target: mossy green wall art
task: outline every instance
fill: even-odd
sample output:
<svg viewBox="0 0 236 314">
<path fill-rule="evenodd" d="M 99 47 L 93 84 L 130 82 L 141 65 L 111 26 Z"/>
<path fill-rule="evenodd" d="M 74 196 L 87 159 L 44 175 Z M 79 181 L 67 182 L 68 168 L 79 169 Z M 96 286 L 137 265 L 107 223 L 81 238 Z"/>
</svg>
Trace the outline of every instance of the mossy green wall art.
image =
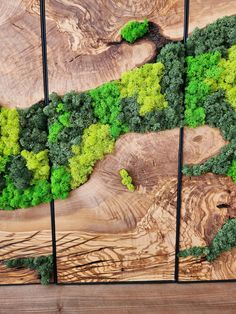
<svg viewBox="0 0 236 314">
<path fill-rule="evenodd" d="M 58 242 L 60 246 L 58 261 L 60 281 L 64 282 L 109 281 L 111 277 L 118 281 L 143 279 L 136 263 L 138 258 L 133 259 L 133 250 L 145 266 L 147 261 L 151 279 L 171 280 L 174 276 L 178 169 L 179 130 L 182 126 L 186 132 L 186 141 L 183 148 L 184 163 L 180 170 L 183 175 L 182 198 L 183 210 L 180 219 L 180 252 L 178 256 L 181 270 L 180 280 L 202 279 L 206 272 L 204 267 L 212 267 L 229 252 L 234 257 L 236 233 L 235 227 L 236 215 L 234 206 L 236 189 L 236 15 L 217 20 L 203 29 L 196 29 L 189 37 L 185 46 L 180 40 L 171 41 L 158 48 L 156 58 L 121 74 L 119 79 L 108 81 L 92 89 L 80 92 L 70 91 L 64 94 L 51 92 L 49 104 L 39 101 L 28 108 L 7 108 L 3 103 L 0 112 L 0 211 L 8 216 L 24 212 L 26 216 L 39 209 L 32 207 L 55 201 L 62 209 L 55 215 L 59 228 Z M 46 251 L 40 256 L 28 255 L 4 259 L 3 266 L 14 269 L 30 269 L 36 271 L 43 284 L 48 284 L 53 274 L 52 256 Z M 146 19 L 142 22 L 130 21 L 120 30 L 121 40 L 113 45 L 123 44 L 127 47 L 137 47 L 152 36 L 152 23 Z M 195 263 L 201 263 L 203 272 L 194 274 Z M 43 216 L 38 212 L 38 221 L 46 226 Z M 97 269 L 85 268 L 101 262 Z M 213 196 L 205 196 L 213 188 Z M 98 273 L 103 267 L 106 271 Z M 73 228 L 69 233 L 67 227 Z M 160 267 L 171 267 L 166 270 Z M 114 257 L 115 262 L 109 264 Z"/>
</svg>

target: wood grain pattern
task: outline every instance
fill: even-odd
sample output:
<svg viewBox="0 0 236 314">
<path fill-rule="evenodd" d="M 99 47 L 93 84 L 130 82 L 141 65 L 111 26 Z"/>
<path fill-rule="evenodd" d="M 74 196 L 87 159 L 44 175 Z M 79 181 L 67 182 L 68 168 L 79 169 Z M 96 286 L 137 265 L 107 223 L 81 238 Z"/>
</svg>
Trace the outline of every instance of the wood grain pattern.
<svg viewBox="0 0 236 314">
<path fill-rule="evenodd" d="M 12 233 L 0 231 L 0 284 L 10 284 L 33 283 L 38 283 L 40 282 L 37 276 L 36 272 L 32 271 L 28 269 L 10 269 L 4 266 L 4 260 L 15 258 L 34 257 L 44 255 L 51 255 L 52 251 L 51 232 L 49 231 L 23 232 Z"/>
<path fill-rule="evenodd" d="M 120 313 L 139 314 L 145 313 L 152 314 L 211 314 L 234 314 L 236 310 L 236 302 L 235 298 L 236 288 L 236 283 L 225 283 L 203 284 L 140 284 L 118 285 L 92 285 L 70 286 L 60 286 L 42 287 L 40 286 L 0 287 L 0 313 L 9 314 L 15 313 L 48 314 L 55 313 L 106 314 L 122 314 Z"/>
<path fill-rule="evenodd" d="M 211 174 L 207 174 L 199 177 L 184 178 L 182 194 L 181 240 L 180 245 L 181 249 L 188 248 L 194 246 L 205 246 L 210 244 L 214 237 L 227 219 L 232 216 L 232 210 L 236 215 L 236 186 L 229 177 L 218 176 Z M 185 259 L 180 258 L 180 280 L 211 280 L 236 279 L 236 248 L 223 254 L 213 262 L 208 262 L 201 258 L 194 258 L 190 257 Z"/>
<path fill-rule="evenodd" d="M 58 251 L 59 280 L 64 282 L 95 281 L 106 281 L 172 279 L 174 263 L 176 189 L 178 138 L 178 129 L 163 133 L 142 135 L 130 134 L 118 141 L 116 152 L 97 165 L 94 173 L 88 183 L 72 193 L 70 199 L 57 203 Z M 147 62 L 155 56 L 157 46 L 149 39 L 141 40 L 132 46 L 121 41 L 119 30 L 127 21 L 134 18 L 140 20 L 145 17 L 160 26 L 163 35 L 173 39 L 181 39 L 183 31 L 183 0 L 127 1 L 111 1 L 47 0 L 49 78 L 51 91 L 56 91 L 62 94 L 71 89 L 79 91 L 95 87 L 107 81 L 119 78 L 121 73 Z M 38 0 L 2 0 L 0 6 L 0 102 L 10 107 L 20 106 L 25 108 L 43 97 L 40 29 Z M 235 215 L 235 189 L 230 179 L 208 175 L 197 179 L 184 178 L 183 205 L 182 246 L 208 243 L 227 217 Z M 42 205 L 35 208 L 13 212 L 0 212 L 0 260 L 15 257 L 35 256 L 51 253 L 51 241 L 48 205 Z M 218 131 L 210 128 L 200 128 L 186 132 L 185 163 L 199 163 L 218 153 L 220 148 L 226 144 L 220 136 Z M 211 265 L 191 259 L 183 261 L 181 265 L 181 278 L 185 280 L 192 279 L 222 279 L 235 278 L 235 250 L 224 255 Z M 202 27 L 219 17 L 236 13 L 236 1 L 200 0 L 191 3 L 190 20 L 190 33 L 195 26 Z M 38 282 L 34 272 L 26 270 L 10 271 L 0 263 L 1 283 Z M 120 183 L 116 172 L 123 167 L 128 169 L 138 187 L 136 193 L 128 193 Z M 218 202 L 230 201 L 230 208 L 217 208 Z"/>
<path fill-rule="evenodd" d="M 59 278 L 60 282 L 77 282 L 149 280 L 173 279 L 174 267 L 176 195 L 177 183 L 177 163 L 179 130 L 175 129 L 156 133 L 140 134 L 131 133 L 123 136 L 116 142 L 115 151 L 97 164 L 89 181 L 71 194 L 68 199 L 61 201 L 56 201 L 56 222 Z M 0 239 L 2 244 L 8 239 L 7 246 L 0 246 L 1 260 L 18 256 L 41 255 L 51 251 L 51 238 L 49 212 L 49 205 L 45 204 L 34 208 L 12 211 L 0 211 Z M 226 143 L 220 134 L 219 130 L 207 127 L 200 127 L 196 129 L 186 129 L 185 140 L 187 144 L 185 152 L 186 160 L 200 162 L 216 154 Z M 132 176 L 137 189 L 134 193 L 128 192 L 125 187 L 121 185 L 118 171 L 122 168 L 126 168 Z M 21 271 L 11 278 L 13 272 L 2 267 L 4 275 L 1 282 L 22 282 Z M 26 282 L 33 280 L 31 271 L 25 278 Z M 37 239 L 31 238 L 31 234 L 37 234 Z M 19 243 L 16 251 L 15 242 Z M 39 233 L 35 230 L 46 230 Z M 210 144 L 206 150 L 206 143 Z"/>
<path fill-rule="evenodd" d="M 18 106 L 25 107 L 33 104 L 43 98 L 42 56 L 40 30 L 40 22 L 39 11 L 34 15 L 27 11 L 24 1 L 18 0 L 2 0 L 0 4 L 0 104 L 10 107 L 14 107 Z"/>
<path fill-rule="evenodd" d="M 173 279 L 174 273 L 175 229 L 175 209 L 176 203 L 177 169 L 178 135 L 179 129 L 157 133 L 141 134 L 128 134 L 119 139 L 114 153 L 109 155 L 102 161 L 97 164 L 89 181 L 75 192 L 66 201 L 56 201 L 57 214 L 56 216 L 57 232 L 58 264 L 59 282 L 89 282 L 143 280 L 158 280 Z M 128 192 L 125 187 L 121 185 L 118 170 L 125 167 L 132 176 L 137 189 L 134 193 Z M 171 152 L 167 146 L 167 142 L 173 144 Z M 169 151 L 167 163 L 163 158 Z M 68 230 L 63 232 L 59 230 Z"/>
<path fill-rule="evenodd" d="M 208 159 L 219 154 L 222 147 L 229 143 L 223 139 L 220 130 L 216 128 L 212 128 L 206 125 L 201 127 L 195 128 L 185 128 L 184 133 L 183 164 L 189 164 L 194 165 L 204 163 Z"/>
<path fill-rule="evenodd" d="M 154 203 L 142 219 L 137 223 L 137 227 L 128 232 L 115 234 L 104 234 L 92 232 L 88 233 L 82 232 L 57 232 L 58 262 L 59 282 L 105 282 L 145 280 L 173 280 L 174 272 L 175 225 L 175 215 L 174 206 L 169 206 L 168 210 L 164 210 L 158 207 L 159 203 Z M 176 180 L 172 180 L 169 184 L 169 196 L 171 196 L 174 204 L 176 201 Z"/>
<path fill-rule="evenodd" d="M 58 0 L 48 0 L 46 3 L 48 42 L 49 86 L 51 92 L 55 91 L 63 94 L 71 90 L 81 91 L 96 87 L 104 82 L 119 78 L 122 72 L 126 71 L 142 64 L 153 58 L 156 52 L 156 46 L 149 40 L 142 40 L 132 46 L 120 41 L 119 29 L 127 22 L 132 19 L 141 20 L 145 17 L 159 26 L 163 35 L 173 39 L 181 39 L 183 32 L 183 0 L 159 0 L 151 1 L 145 0 L 127 1 L 101 0 L 97 1 L 91 0 Z M 2 0 L 0 6 L 0 103 L 12 107 L 27 107 L 43 98 L 41 50 L 39 12 L 39 0 Z M 202 27 L 220 17 L 236 13 L 236 4 L 234 0 L 199 0 L 191 2 L 190 21 L 190 32 L 197 26 Z"/>
<path fill-rule="evenodd" d="M 157 133 L 141 134 L 128 134 L 117 140 L 115 152 L 97 164 L 89 181 L 71 194 L 68 199 L 61 201 L 56 201 L 56 215 L 58 258 L 58 273 L 60 282 L 79 282 L 149 280 L 156 280 L 173 279 L 174 267 L 176 208 L 177 170 L 179 130 L 176 129 Z M 207 127 L 200 127 L 196 129 L 186 129 L 186 161 L 201 162 L 210 157 L 217 154 L 226 143 L 220 134 L 219 130 Z M 137 189 L 134 193 L 129 192 L 121 185 L 118 170 L 125 167 L 132 177 Z M 208 142 L 208 149 L 205 148 Z"/>
<path fill-rule="evenodd" d="M 199 0 L 195 1 L 190 1 L 190 6 L 189 29 L 190 34 L 196 27 L 201 28 L 205 27 L 208 24 L 213 22 L 219 18 L 226 16 L 230 16 L 236 14 L 236 2 L 233 0 L 206 0 L 208 1 L 202 0 Z"/>
</svg>

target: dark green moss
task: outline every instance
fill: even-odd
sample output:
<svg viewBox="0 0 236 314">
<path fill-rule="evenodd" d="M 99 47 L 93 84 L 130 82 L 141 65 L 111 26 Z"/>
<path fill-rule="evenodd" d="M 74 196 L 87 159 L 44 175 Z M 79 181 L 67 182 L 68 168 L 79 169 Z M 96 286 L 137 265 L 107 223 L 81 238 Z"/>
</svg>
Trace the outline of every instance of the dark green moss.
<svg viewBox="0 0 236 314">
<path fill-rule="evenodd" d="M 206 115 L 206 124 L 220 129 L 225 139 L 230 141 L 231 140 L 236 139 L 236 111 L 232 107 L 227 101 L 225 97 L 225 93 L 222 89 L 210 95 L 204 100 L 203 105 Z"/>
<path fill-rule="evenodd" d="M 184 250 L 178 254 L 180 255 L 179 256 L 185 258 L 189 256 L 200 257 L 204 257 L 207 261 L 211 262 L 218 258 L 222 253 L 230 250 L 235 247 L 236 247 L 236 219 L 229 219 L 218 232 L 212 242 L 208 247 L 193 247 L 189 249 Z"/>
<path fill-rule="evenodd" d="M 43 109 L 44 109 L 44 102 L 39 102 L 26 109 L 18 109 L 20 125 L 20 137 L 19 141 L 22 148 L 29 151 L 33 151 L 37 153 L 42 150 L 44 150 L 47 142 L 47 117 L 44 113 Z"/>
<path fill-rule="evenodd" d="M 230 16 L 219 19 L 213 23 L 210 24 L 206 27 L 202 29 L 195 29 L 189 37 L 187 41 L 187 54 L 195 56 L 208 52 L 220 51 L 223 57 L 228 55 L 227 49 L 232 45 L 236 44 L 236 15 Z"/>
<path fill-rule="evenodd" d="M 165 67 L 165 71 L 161 83 L 162 92 L 168 102 L 169 106 L 163 110 L 161 122 L 161 129 L 170 129 L 182 125 L 184 108 L 183 101 L 183 86 L 184 82 L 185 62 L 185 49 L 183 44 L 179 42 L 180 43 L 170 43 L 163 47 L 160 52 L 157 58 L 157 61 L 162 62 Z"/>
<path fill-rule="evenodd" d="M 42 285 L 48 285 L 53 275 L 53 257 L 51 256 L 38 256 L 40 257 L 30 258 L 19 258 L 15 259 L 7 260 L 5 262 L 6 267 L 13 268 L 28 268 L 37 272 L 39 276 Z"/>
<path fill-rule="evenodd" d="M 79 145 L 81 142 L 83 131 L 87 128 L 92 124 L 97 122 L 93 109 L 91 96 L 87 93 L 70 92 L 61 97 L 55 93 L 50 96 L 51 102 L 46 108 L 45 106 L 44 113 L 48 116 L 49 132 L 49 142 L 48 140 L 49 152 L 50 158 L 54 166 L 63 166 L 68 164 L 68 158 L 72 156 L 71 150 L 71 146 L 75 144 Z M 53 141 L 50 141 L 50 129 L 53 124 L 54 126 L 56 122 L 61 127 Z M 62 116 L 66 116 L 66 125 L 62 123 Z"/>
<path fill-rule="evenodd" d="M 16 188 L 21 190 L 26 188 L 29 187 L 31 180 L 33 177 L 32 171 L 28 170 L 25 159 L 20 155 L 19 155 L 12 157 L 11 163 L 9 167 L 9 176 L 13 182 Z"/>
</svg>

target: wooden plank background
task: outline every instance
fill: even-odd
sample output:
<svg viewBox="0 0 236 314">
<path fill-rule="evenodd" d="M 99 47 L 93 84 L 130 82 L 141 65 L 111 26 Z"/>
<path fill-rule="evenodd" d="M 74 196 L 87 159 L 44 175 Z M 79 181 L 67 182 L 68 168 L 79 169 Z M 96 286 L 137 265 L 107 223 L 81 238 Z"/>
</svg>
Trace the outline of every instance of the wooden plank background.
<svg viewBox="0 0 236 314">
<path fill-rule="evenodd" d="M 98 313 L 107 314 L 137 313 L 180 314 L 206 314 L 232 314 L 236 312 L 236 283 L 200 283 L 196 284 L 140 284 L 118 285 L 92 285 L 70 286 L 51 286 L 47 287 L 30 285 L 31 286 L 0 287 L 0 313 L 8 314 L 17 313 L 41 313 L 45 314 L 56 313 L 77 313 L 84 314 Z"/>
</svg>

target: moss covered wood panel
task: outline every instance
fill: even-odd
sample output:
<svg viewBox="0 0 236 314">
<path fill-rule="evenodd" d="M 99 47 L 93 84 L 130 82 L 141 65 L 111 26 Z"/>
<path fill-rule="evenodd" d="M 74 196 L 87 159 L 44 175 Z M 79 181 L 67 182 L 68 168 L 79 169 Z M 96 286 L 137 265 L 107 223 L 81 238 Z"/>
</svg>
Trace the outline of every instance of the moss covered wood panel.
<svg viewBox="0 0 236 314">
<path fill-rule="evenodd" d="M 155 2 L 146 7 L 148 14 L 144 12 L 140 3 L 131 3 L 125 7 L 119 2 L 119 10 L 129 11 L 131 16 L 127 20 L 117 19 L 117 3 L 107 2 L 103 10 L 110 9 L 106 21 L 95 19 L 91 2 L 86 2 L 82 11 L 76 2 L 67 3 L 50 1 L 47 5 L 49 78 L 52 102 L 46 107 L 40 99 L 39 94 L 35 96 L 38 102 L 31 107 L 25 100 L 25 109 L 10 109 L 3 106 L 0 113 L 1 131 L 0 149 L 1 155 L 1 193 L 0 197 L 2 244 L 2 283 L 32 282 L 37 277 L 46 285 L 52 276 L 51 237 L 48 201 L 55 199 L 56 215 L 58 282 L 90 282 L 152 280 L 174 280 L 175 261 L 178 152 L 180 126 L 185 125 L 185 131 L 181 231 L 180 280 L 231 279 L 235 277 L 235 142 L 235 82 L 234 73 L 236 36 L 235 32 L 236 16 L 225 18 L 191 35 L 186 48 L 177 40 L 183 15 L 183 1 Z M 229 10 L 228 3 L 210 2 L 211 15 L 202 8 L 203 24 L 214 21 L 217 16 Z M 17 15 L 24 8 L 21 18 L 28 14 L 37 17 L 38 3 L 25 1 L 16 8 Z M 119 31 L 123 25 L 126 30 L 121 41 Z M 139 21 L 124 25 L 132 16 Z M 184 100 L 183 95 L 185 74 L 187 77 Z M 96 10 L 102 10 L 101 3 L 95 3 Z M 90 19 L 85 19 L 84 12 L 89 12 Z M 76 19 L 83 22 L 75 28 Z M 9 1 L 8 10 L 15 6 Z M 194 25 L 193 16 L 190 12 L 190 19 Z M 68 92 L 72 88 L 77 91 Z"/>
<path fill-rule="evenodd" d="M 184 175 L 182 195 L 182 212 L 180 246 L 181 251 L 180 266 L 180 280 L 186 281 L 193 280 L 214 280 L 235 279 L 236 269 L 236 253 L 235 249 L 236 237 L 236 178 L 235 174 L 236 142 L 236 112 L 235 102 L 236 98 L 235 89 L 235 68 L 236 54 L 234 17 L 219 20 L 203 30 L 196 30 L 190 37 L 187 44 L 187 79 L 185 93 L 185 125 L 197 130 L 200 125 L 209 126 L 220 131 L 225 142 L 224 146 L 216 155 L 201 161 L 187 158 L 184 154 Z M 209 16 L 214 14 L 211 6 L 206 0 L 202 5 L 202 12 L 209 10 Z M 192 139 L 192 147 L 201 139 L 197 137 Z M 195 22 L 190 18 L 190 29 L 195 26 Z M 223 3 L 219 3 L 218 7 L 223 7 Z M 183 149 L 188 149 L 186 142 Z M 230 0 L 228 5 L 233 8 Z M 233 11 L 228 15 L 225 11 L 226 16 L 236 12 Z M 206 143 L 206 150 L 210 145 Z"/>
<path fill-rule="evenodd" d="M 0 64 L 0 102 L 2 106 L 0 110 L 0 204 L 0 284 L 12 284 L 39 283 L 41 275 L 30 268 L 18 267 L 17 269 L 8 267 L 8 260 L 23 258 L 36 258 L 43 255 L 48 256 L 52 255 L 52 250 L 50 216 L 50 208 L 49 203 L 35 207 L 31 212 L 31 207 L 49 200 L 50 189 L 49 176 L 48 153 L 46 148 L 47 134 L 46 119 L 35 120 L 35 112 L 42 113 L 42 102 L 32 108 L 31 115 L 14 108 L 18 106 L 24 107 L 43 98 L 43 88 L 39 6 L 34 14 L 30 14 L 23 1 L 1 1 L 0 8 Z M 14 211 L 11 209 L 23 208 L 26 208 Z"/>
</svg>

